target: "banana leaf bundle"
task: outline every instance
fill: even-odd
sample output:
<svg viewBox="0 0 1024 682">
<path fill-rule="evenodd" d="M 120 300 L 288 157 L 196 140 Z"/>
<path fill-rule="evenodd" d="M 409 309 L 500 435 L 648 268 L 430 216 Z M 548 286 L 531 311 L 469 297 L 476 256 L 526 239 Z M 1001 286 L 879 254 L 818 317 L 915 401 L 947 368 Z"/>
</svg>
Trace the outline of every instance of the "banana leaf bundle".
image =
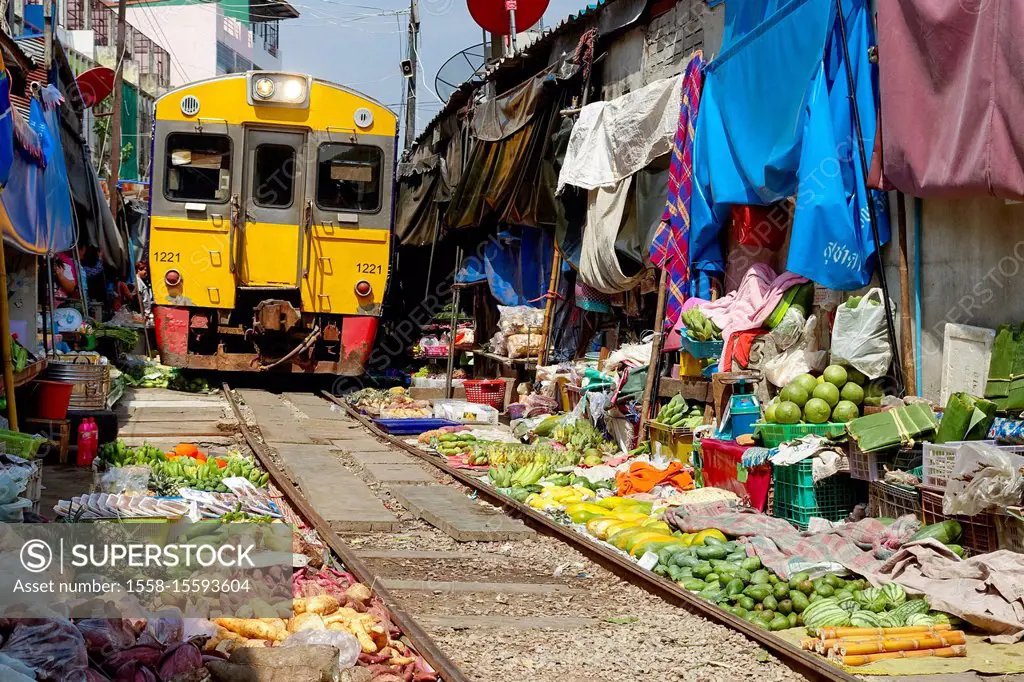
<svg viewBox="0 0 1024 682">
<path fill-rule="evenodd" d="M 962 392 L 951 394 L 944 411 L 934 442 L 940 444 L 949 442 L 985 439 L 991 426 L 994 421 L 997 407 L 995 402 L 982 398 L 978 398 Z"/>
<path fill-rule="evenodd" d="M 1024 325 L 1013 330 L 1012 366 L 1009 378 L 1008 394 L 1004 402 L 997 401 L 998 409 L 1011 410 L 1024 410 Z"/>
<path fill-rule="evenodd" d="M 939 426 L 930 407 L 920 404 L 913 404 L 907 406 L 861 417 L 848 423 L 846 429 L 862 451 L 870 453 L 902 446 L 907 447 L 932 435 Z"/>
<path fill-rule="evenodd" d="M 1008 397 L 1015 353 L 1018 341 L 1014 328 L 1009 324 L 999 326 L 993 345 L 985 397 L 995 401 L 1001 410 Z"/>
</svg>

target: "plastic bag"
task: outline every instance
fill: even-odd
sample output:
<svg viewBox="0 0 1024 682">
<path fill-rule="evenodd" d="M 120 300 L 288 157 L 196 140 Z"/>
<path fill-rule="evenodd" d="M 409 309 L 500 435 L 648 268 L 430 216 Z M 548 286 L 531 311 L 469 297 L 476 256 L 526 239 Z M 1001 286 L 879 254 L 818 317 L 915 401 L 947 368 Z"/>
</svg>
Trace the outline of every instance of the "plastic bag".
<svg viewBox="0 0 1024 682">
<path fill-rule="evenodd" d="M 507 336 L 512 334 L 527 333 L 539 333 L 543 325 L 544 308 L 535 308 L 528 306 L 498 306 L 499 314 L 498 328 Z"/>
<path fill-rule="evenodd" d="M 13 501 L 26 489 L 28 480 L 31 473 L 31 469 L 27 467 L 5 467 L 0 473 L 0 504 L 6 504 Z"/>
<path fill-rule="evenodd" d="M 98 492 L 113 494 L 137 494 L 146 495 L 151 475 L 151 467 L 144 465 L 137 466 L 117 467 L 110 469 L 101 476 L 98 482 Z"/>
<path fill-rule="evenodd" d="M 849 307 L 849 302 L 840 306 L 837 310 L 832 335 L 832 363 L 837 364 L 848 364 L 872 379 L 885 375 L 892 361 L 892 350 L 889 344 L 886 321 L 881 289 L 873 288 L 853 308 Z"/>
<path fill-rule="evenodd" d="M 9 523 L 17 523 L 24 522 L 24 511 L 31 509 L 33 502 L 27 499 L 18 497 L 14 501 L 0 505 L 0 522 Z"/>
<path fill-rule="evenodd" d="M 827 352 L 818 350 L 815 334 L 816 317 L 812 315 L 805 323 L 800 339 L 786 347 L 778 344 L 772 336 L 773 332 L 766 336 L 773 341 L 765 347 L 772 345 L 779 351 L 773 355 L 767 349 L 761 368 L 766 379 L 777 387 L 783 387 L 802 374 L 824 369 L 827 361 Z M 789 340 L 784 333 L 782 340 Z"/>
<path fill-rule="evenodd" d="M 957 450 L 953 472 L 948 480 L 943 503 L 943 514 L 947 516 L 960 515 L 974 516 L 991 506 L 1002 507 L 1019 505 L 1024 493 L 1024 475 L 1021 471 L 1024 466 L 1024 456 L 1014 454 L 992 445 L 968 443 L 960 446 Z"/>
<path fill-rule="evenodd" d="M 84 638 L 69 620 L 51 620 L 19 622 L 6 642 L 0 648 L 0 652 L 20 662 L 35 672 L 38 679 L 61 680 L 73 672 L 88 669 L 88 658 Z"/>
<path fill-rule="evenodd" d="M 543 338 L 538 332 L 533 334 L 512 334 L 506 337 L 507 352 L 507 356 L 512 359 L 532 357 L 536 357 L 539 353 Z"/>
<path fill-rule="evenodd" d="M 345 670 L 354 667 L 361 652 L 361 647 L 356 637 L 346 632 L 326 630 L 316 631 L 310 629 L 292 634 L 279 645 L 281 648 L 287 647 L 317 645 L 326 645 L 335 647 L 338 651 L 338 670 Z"/>
</svg>

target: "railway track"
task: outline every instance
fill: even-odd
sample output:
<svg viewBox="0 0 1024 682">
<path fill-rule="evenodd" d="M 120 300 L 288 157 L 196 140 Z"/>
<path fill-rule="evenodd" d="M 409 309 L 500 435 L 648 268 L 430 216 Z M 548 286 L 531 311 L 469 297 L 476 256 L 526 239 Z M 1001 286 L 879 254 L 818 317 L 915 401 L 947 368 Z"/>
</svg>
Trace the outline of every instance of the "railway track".
<svg viewBox="0 0 1024 682">
<path fill-rule="evenodd" d="M 608 679 L 636 678 L 652 673 L 658 679 L 795 679 L 850 681 L 856 678 L 742 620 L 713 607 L 610 550 L 505 497 L 438 458 L 377 430 L 374 424 L 329 395 L 273 394 L 262 391 L 233 391 L 225 384 L 223 393 L 244 440 L 298 514 L 317 531 L 348 570 L 379 593 L 414 646 L 445 680 L 529 678 L 574 681 L 603 675 Z M 340 512 L 325 501 L 323 486 L 336 483 L 335 502 L 352 496 L 357 504 Z"/>
</svg>

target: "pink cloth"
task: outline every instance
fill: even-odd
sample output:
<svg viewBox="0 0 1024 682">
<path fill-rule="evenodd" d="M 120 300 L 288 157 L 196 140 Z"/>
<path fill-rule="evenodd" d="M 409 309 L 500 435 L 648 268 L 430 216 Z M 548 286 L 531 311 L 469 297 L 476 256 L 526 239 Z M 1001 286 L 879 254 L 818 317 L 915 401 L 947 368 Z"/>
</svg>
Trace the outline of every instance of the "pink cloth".
<svg viewBox="0 0 1024 682">
<path fill-rule="evenodd" d="M 701 311 L 721 329 L 726 350 L 733 334 L 761 327 L 781 301 L 786 291 L 794 286 L 808 281 L 804 277 L 788 272 L 777 275 L 771 267 L 761 262 L 751 266 L 742 279 L 738 288 L 721 299 L 704 304 L 700 306 Z"/>
</svg>

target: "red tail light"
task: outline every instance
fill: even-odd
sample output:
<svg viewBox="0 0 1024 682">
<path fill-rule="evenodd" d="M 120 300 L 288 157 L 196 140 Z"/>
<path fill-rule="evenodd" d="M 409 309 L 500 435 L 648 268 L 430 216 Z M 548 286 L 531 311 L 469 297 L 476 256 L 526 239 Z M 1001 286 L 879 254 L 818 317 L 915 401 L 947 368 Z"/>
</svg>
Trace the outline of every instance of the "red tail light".
<svg viewBox="0 0 1024 682">
<path fill-rule="evenodd" d="M 371 284 L 365 280 L 361 280 L 355 284 L 355 292 L 357 296 L 362 297 L 366 297 L 371 295 L 373 291 Z"/>
<path fill-rule="evenodd" d="M 175 287 L 180 285 L 182 281 L 182 277 L 179 271 L 172 269 L 167 271 L 164 278 L 165 284 L 169 287 Z"/>
</svg>

